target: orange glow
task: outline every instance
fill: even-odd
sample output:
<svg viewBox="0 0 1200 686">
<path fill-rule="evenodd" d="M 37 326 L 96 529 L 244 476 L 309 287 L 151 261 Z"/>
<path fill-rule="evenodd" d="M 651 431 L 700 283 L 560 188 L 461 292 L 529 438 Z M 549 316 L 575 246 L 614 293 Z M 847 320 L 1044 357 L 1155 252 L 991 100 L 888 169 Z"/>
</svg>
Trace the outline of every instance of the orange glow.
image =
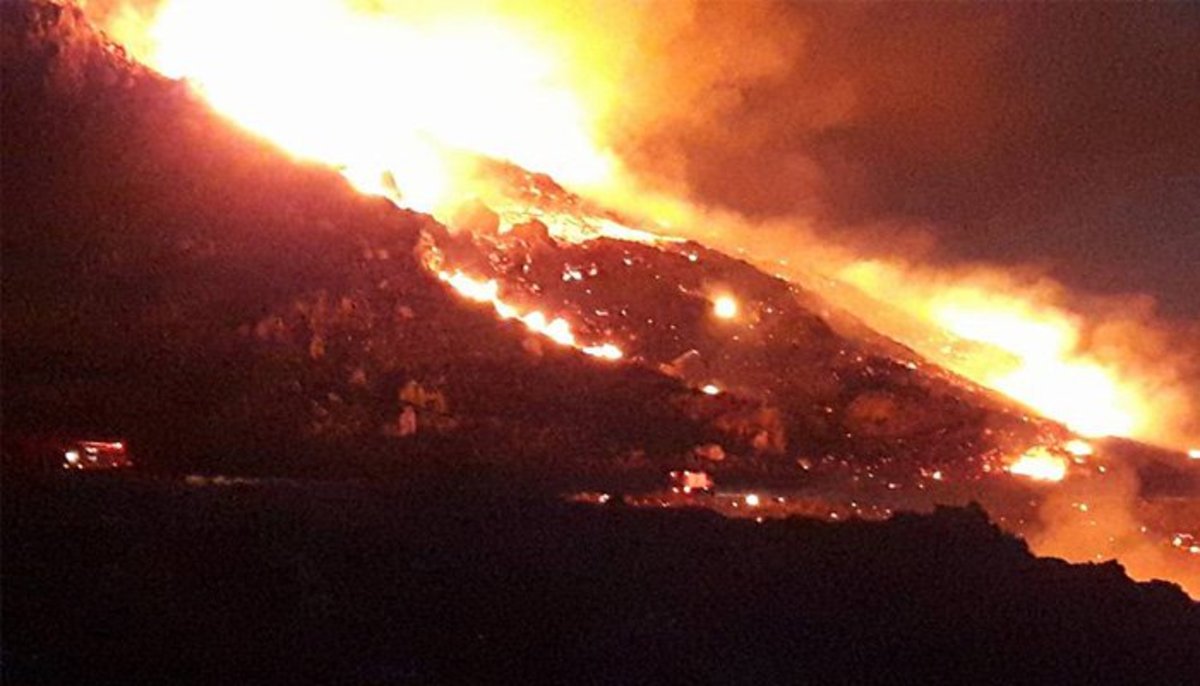
<svg viewBox="0 0 1200 686">
<path fill-rule="evenodd" d="M 561 345 L 573 347 L 590 356 L 608 360 L 620 360 L 623 356 L 622 350 L 611 342 L 594 345 L 586 345 L 579 343 L 568 322 L 561 318 L 548 319 L 541 311 L 522 312 L 499 297 L 499 285 L 494 279 L 485 281 L 473 278 L 459 271 L 439 271 L 438 276 L 460 294 L 473 301 L 491 304 L 501 318 L 519 320 L 532 331 L 548 338 Z"/>
<path fill-rule="evenodd" d="M 1008 466 L 1007 470 L 1012 474 L 1029 478 L 1036 481 L 1059 482 L 1065 478 L 1068 465 L 1066 459 L 1053 455 L 1043 447 L 1038 446 L 1029 450 Z"/>
<path fill-rule="evenodd" d="M 941 364 L 981 384 L 996 389 L 1087 437 L 1110 436 L 1162 438 L 1154 433 L 1155 414 L 1162 414 L 1151 389 L 1110 361 L 1102 361 L 1080 351 L 1082 320 L 1066 311 L 1037 303 L 1035 299 L 1005 294 L 969 279 L 951 283 L 920 284 L 920 279 L 881 262 L 857 262 L 841 271 L 840 276 L 869 294 L 876 294 L 952 334 L 959 341 L 906 341 Z M 985 344 L 973 347 L 962 342 Z"/>
<path fill-rule="evenodd" d="M 700 388 L 702 392 L 708 395 L 717 395 L 722 391 L 717 385 L 713 384 L 708 384 Z"/>
<path fill-rule="evenodd" d="M 533 208 L 506 204 L 504 200 L 497 198 L 490 204 L 495 208 L 501 219 L 501 233 L 507 232 L 515 225 L 536 219 L 545 224 L 551 236 L 557 239 L 574 243 L 580 243 L 601 238 L 607 238 L 650 245 L 682 241 L 680 239 L 659 235 L 625 226 L 610 219 L 582 214 L 573 214 L 546 212 Z"/>
<path fill-rule="evenodd" d="M 1138 417 L 1133 398 L 1123 393 L 1116 375 L 1095 362 L 1072 355 L 1077 342 L 1077 331 L 1065 320 L 1018 311 L 1009 311 L 976 303 L 946 303 L 936 307 L 934 315 L 938 322 L 951 332 L 967 339 L 991 344 L 1016 356 L 1019 362 L 1015 369 L 995 369 L 988 375 L 988 385 L 1028 404 L 1048 416 L 1057 418 L 1086 436 L 1116 435 L 1129 436 L 1137 426 Z"/>
<path fill-rule="evenodd" d="M 1188 451 L 1188 457 L 1193 460 L 1200 460 L 1200 448 L 1193 448 Z"/>
<path fill-rule="evenodd" d="M 1077 457 L 1086 457 L 1094 454 L 1094 448 L 1088 443 L 1080 439 L 1073 439 L 1064 444 L 1063 448 L 1069 453 Z"/>
<path fill-rule="evenodd" d="M 558 68 L 559 61 L 530 29 L 500 15 L 453 15 L 410 6 L 403 20 L 394 13 L 372 13 L 366 6 L 338 0 L 294 0 L 283 5 L 266 0 L 168 0 L 161 5 L 148 28 L 127 21 L 107 28 L 141 61 L 174 78 L 185 78 L 219 111 L 298 156 L 341 167 L 353 184 L 365 192 L 387 194 L 381 181 L 386 171 L 397 181 L 403 206 L 431 212 L 447 199 L 455 180 L 447 151 L 465 150 L 511 161 L 569 182 L 588 183 L 604 178 L 610 171 L 611 157 L 592 143 L 589 119 Z"/>
</svg>

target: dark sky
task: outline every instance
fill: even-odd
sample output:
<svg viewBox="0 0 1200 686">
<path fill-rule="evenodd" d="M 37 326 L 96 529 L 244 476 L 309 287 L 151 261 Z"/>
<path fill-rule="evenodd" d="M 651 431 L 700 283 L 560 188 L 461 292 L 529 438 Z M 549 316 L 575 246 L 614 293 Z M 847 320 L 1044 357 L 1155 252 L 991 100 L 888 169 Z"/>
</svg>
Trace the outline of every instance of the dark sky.
<svg viewBox="0 0 1200 686">
<path fill-rule="evenodd" d="M 1096 293 L 1146 292 L 1156 296 L 1165 315 L 1200 319 L 1200 4 L 989 4 L 779 4 L 761 27 L 765 40 L 793 46 L 785 70 L 734 83 L 715 119 L 693 127 L 674 122 L 655 133 L 648 148 L 678 147 L 689 183 L 699 197 L 760 217 L 806 212 L 846 238 L 876 236 L 881 226 L 908 226 L 934 237 L 926 260 L 950 263 L 974 260 L 1043 266 L 1073 288 Z M 701 10 L 700 17 L 737 11 L 738 2 Z"/>
</svg>

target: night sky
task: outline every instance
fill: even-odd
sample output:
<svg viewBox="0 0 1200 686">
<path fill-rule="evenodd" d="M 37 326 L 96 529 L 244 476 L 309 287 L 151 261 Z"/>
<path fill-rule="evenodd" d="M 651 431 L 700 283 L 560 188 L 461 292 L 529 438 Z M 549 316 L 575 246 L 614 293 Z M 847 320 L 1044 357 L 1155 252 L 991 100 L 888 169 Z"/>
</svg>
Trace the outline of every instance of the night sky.
<svg viewBox="0 0 1200 686">
<path fill-rule="evenodd" d="M 1166 316 L 1191 320 L 1200 315 L 1200 4 L 824 4 L 774 5 L 757 20 L 759 35 L 745 37 L 745 49 L 759 49 L 758 42 L 785 47 L 787 68 L 714 86 L 722 104 L 710 122 L 670 121 L 638 143 L 653 155 L 664 148 L 678 151 L 688 183 L 697 197 L 760 217 L 804 213 L 844 240 L 874 242 L 881 234 L 918 249 L 924 262 L 954 264 L 975 261 L 1039 266 L 1078 291 L 1101 294 L 1146 293 L 1155 296 Z M 698 22 L 723 22 L 743 4 L 700 5 Z"/>
</svg>

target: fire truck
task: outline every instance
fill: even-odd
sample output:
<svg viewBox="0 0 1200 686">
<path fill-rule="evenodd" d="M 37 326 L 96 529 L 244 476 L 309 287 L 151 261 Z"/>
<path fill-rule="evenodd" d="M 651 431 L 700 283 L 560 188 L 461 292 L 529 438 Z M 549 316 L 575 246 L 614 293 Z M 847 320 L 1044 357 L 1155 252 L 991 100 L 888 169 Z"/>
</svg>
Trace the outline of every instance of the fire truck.
<svg viewBox="0 0 1200 686">
<path fill-rule="evenodd" d="M 125 440 L 95 436 L 42 436 L 23 436 L 14 441 L 6 441 L 5 452 L 6 468 L 29 472 L 90 472 L 128 469 L 134 466 Z"/>
</svg>

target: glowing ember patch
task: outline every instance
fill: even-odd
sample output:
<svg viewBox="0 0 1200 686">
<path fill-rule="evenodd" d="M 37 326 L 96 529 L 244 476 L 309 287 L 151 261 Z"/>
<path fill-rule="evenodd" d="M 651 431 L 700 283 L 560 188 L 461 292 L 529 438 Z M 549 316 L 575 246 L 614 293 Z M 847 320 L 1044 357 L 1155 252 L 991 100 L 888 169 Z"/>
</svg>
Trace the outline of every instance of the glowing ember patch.
<svg viewBox="0 0 1200 686">
<path fill-rule="evenodd" d="M 608 360 L 620 360 L 623 356 L 621 349 L 612 343 L 606 343 L 595 345 L 583 345 L 579 343 L 568 322 L 562 318 L 548 319 L 544 313 L 537 311 L 522 313 L 515 307 L 501 300 L 499 296 L 499 286 L 495 280 L 485 281 L 473 278 L 459 271 L 452 272 L 439 271 L 437 276 L 466 298 L 478 302 L 491 304 L 499 316 L 504 319 L 515 319 L 522 322 L 529 329 L 561 345 L 572 347 L 590 356 Z"/>
<path fill-rule="evenodd" d="M 717 395 L 722 391 L 717 385 L 713 384 L 707 384 L 701 388 L 702 392 L 708 395 Z"/>
<path fill-rule="evenodd" d="M 587 346 L 580 348 L 582 352 L 595 357 L 611 360 L 620 360 L 624 355 L 620 348 L 610 343 L 606 343 L 596 346 Z"/>
<path fill-rule="evenodd" d="M 739 309 L 738 302 L 732 296 L 726 295 L 721 295 L 713 300 L 713 314 L 717 317 L 723 319 L 731 319 L 737 316 Z"/>
<path fill-rule="evenodd" d="M 1200 460 L 1200 448 L 1192 448 L 1187 453 L 1189 458 L 1193 460 Z"/>
<path fill-rule="evenodd" d="M 1039 446 L 1029 450 L 1007 467 L 1008 471 L 1012 474 L 1029 478 L 1036 481 L 1060 482 L 1065 478 L 1068 465 L 1065 459 L 1052 455 L 1043 447 Z"/>
<path fill-rule="evenodd" d="M 745 505 L 752 507 L 756 507 L 760 505 L 760 497 L 756 494 L 747 494 L 744 499 Z"/>
<path fill-rule="evenodd" d="M 1072 439 L 1064 444 L 1063 448 L 1072 455 L 1079 457 L 1086 457 L 1094 454 L 1094 448 L 1087 442 L 1080 439 Z"/>
</svg>

